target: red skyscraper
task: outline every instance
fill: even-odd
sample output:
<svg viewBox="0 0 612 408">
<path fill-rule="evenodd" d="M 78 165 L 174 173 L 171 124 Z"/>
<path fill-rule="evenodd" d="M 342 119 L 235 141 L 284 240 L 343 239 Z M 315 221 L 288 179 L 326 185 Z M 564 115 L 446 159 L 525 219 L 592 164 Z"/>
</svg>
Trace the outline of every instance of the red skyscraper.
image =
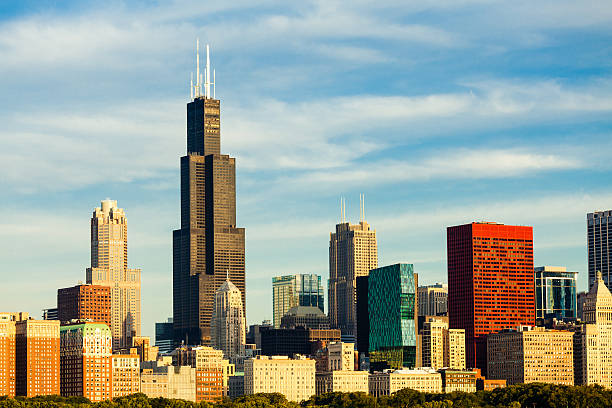
<svg viewBox="0 0 612 408">
<path fill-rule="evenodd" d="M 521 325 L 535 325 L 534 271 L 533 262 L 533 228 L 524 226 L 512 226 L 493 223 L 473 223 L 447 228 L 448 292 L 448 311 L 450 328 L 466 329 L 466 362 L 468 367 L 478 367 L 486 374 L 486 334 Z"/>
</svg>

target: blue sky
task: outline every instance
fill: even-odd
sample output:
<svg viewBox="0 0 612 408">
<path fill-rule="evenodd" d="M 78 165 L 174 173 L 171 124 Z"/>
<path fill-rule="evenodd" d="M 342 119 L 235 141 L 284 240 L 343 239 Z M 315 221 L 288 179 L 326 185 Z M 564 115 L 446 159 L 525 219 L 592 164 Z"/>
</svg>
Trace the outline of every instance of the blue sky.
<svg viewBox="0 0 612 408">
<path fill-rule="evenodd" d="M 129 222 L 129 265 L 142 268 L 142 333 L 153 336 L 153 323 L 171 316 L 171 231 L 179 225 L 179 157 L 185 153 L 185 108 L 189 95 L 189 75 L 194 69 L 195 37 L 212 46 L 212 62 L 217 72 L 217 95 L 222 101 L 222 151 L 237 158 L 238 225 L 246 227 L 247 263 L 247 320 L 251 323 L 271 318 L 271 277 L 281 274 L 317 273 L 328 279 L 328 237 L 339 217 L 339 196 L 346 196 L 349 219 L 357 223 L 359 194 L 366 194 L 366 218 L 378 233 L 379 263 L 413 262 L 421 284 L 446 280 L 445 227 L 480 220 L 534 226 L 535 265 L 561 265 L 580 272 L 579 287 L 586 288 L 585 212 L 612 208 L 612 44 L 612 4 L 608 1 L 515 1 L 471 0 L 340 2 L 327 0 L 298 2 L 142 2 L 0 2 L 0 184 L 2 217 L 0 221 L 0 270 L 6 283 L 0 302 L 0 310 L 24 310 L 36 315 L 55 304 L 56 289 L 84 281 L 89 259 L 89 218 L 101 199 L 113 198 L 126 210 Z"/>
</svg>

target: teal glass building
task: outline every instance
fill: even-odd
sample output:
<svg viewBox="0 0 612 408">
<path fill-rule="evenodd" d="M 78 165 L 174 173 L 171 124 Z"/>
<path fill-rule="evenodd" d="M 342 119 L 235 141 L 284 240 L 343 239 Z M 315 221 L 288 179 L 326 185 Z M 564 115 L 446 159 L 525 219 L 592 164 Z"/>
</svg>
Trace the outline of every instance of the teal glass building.
<svg viewBox="0 0 612 408">
<path fill-rule="evenodd" d="M 370 363 L 381 368 L 386 366 L 390 368 L 415 367 L 417 339 L 416 332 L 417 313 L 416 302 L 416 292 L 418 285 L 417 277 L 412 264 L 395 264 L 371 270 L 368 279 L 369 344 Z"/>
<path fill-rule="evenodd" d="M 576 284 L 578 272 L 573 272 L 567 271 L 565 267 L 542 266 L 534 268 L 534 276 L 536 303 L 536 317 L 541 319 L 554 317 L 558 320 L 574 320 L 577 316 L 577 299 Z"/>
</svg>

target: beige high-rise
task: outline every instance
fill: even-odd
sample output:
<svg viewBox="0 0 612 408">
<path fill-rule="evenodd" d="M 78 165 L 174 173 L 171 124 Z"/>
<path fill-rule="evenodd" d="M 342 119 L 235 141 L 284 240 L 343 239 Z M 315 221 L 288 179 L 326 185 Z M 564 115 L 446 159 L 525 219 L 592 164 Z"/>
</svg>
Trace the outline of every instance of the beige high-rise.
<svg viewBox="0 0 612 408">
<path fill-rule="evenodd" d="M 577 385 L 584 385 L 599 384 L 609 389 L 612 388 L 612 295 L 602 279 L 602 274 L 597 272 L 595 282 L 586 296 L 583 308 L 583 316 L 586 324 L 574 335 L 574 348 L 576 356 L 575 363 L 575 380 Z"/>
<path fill-rule="evenodd" d="M 277 392 L 283 394 L 288 400 L 298 402 L 309 398 L 316 393 L 315 380 L 315 361 L 310 359 L 301 358 L 291 359 L 285 356 L 257 356 L 256 358 L 250 359 L 245 361 L 244 373 L 244 391 L 245 395 L 250 395 L 258 393 L 272 393 Z"/>
<path fill-rule="evenodd" d="M 228 278 L 217 290 L 215 296 L 215 301 L 211 324 L 211 343 L 214 348 L 223 351 L 225 358 L 230 359 L 244 354 L 244 349 L 246 342 L 246 324 L 241 292 Z"/>
<path fill-rule="evenodd" d="M 466 368 L 465 357 L 465 329 L 448 329 L 448 322 L 442 319 L 431 318 L 425 322 L 423 326 L 422 343 L 422 366 L 436 369 L 447 368 L 462 370 Z"/>
<path fill-rule="evenodd" d="M 123 209 L 117 207 L 117 200 L 102 200 L 100 208 L 95 208 L 91 221 L 91 268 L 87 268 L 86 275 L 87 283 L 111 287 L 111 329 L 113 340 L 113 349 L 126 348 L 132 346 L 132 337 L 140 335 L 141 316 L 140 283 L 141 269 L 128 269 L 127 220 Z"/>
<path fill-rule="evenodd" d="M 369 275 L 370 270 L 378 267 L 376 231 L 371 229 L 369 224 L 363 218 L 357 226 L 345 221 L 336 225 L 336 232 L 330 234 L 329 263 L 328 312 L 332 328 L 340 329 L 343 336 L 356 339 L 357 332 L 356 327 L 356 278 Z"/>
</svg>

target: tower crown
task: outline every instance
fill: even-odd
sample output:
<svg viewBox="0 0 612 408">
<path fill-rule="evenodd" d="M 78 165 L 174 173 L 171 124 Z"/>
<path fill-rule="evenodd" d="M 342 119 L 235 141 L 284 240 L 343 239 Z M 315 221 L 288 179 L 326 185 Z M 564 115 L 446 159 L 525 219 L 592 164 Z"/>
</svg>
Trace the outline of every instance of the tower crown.
<svg viewBox="0 0 612 408">
<path fill-rule="evenodd" d="M 202 75 L 200 72 L 200 59 L 199 38 L 197 38 L 196 45 L 196 81 L 195 86 L 193 80 L 193 72 L 191 73 L 190 92 L 190 96 L 191 100 L 203 97 L 208 99 L 211 98 L 211 86 L 212 84 L 213 94 L 212 98 L 216 100 L 215 71 L 213 68 L 213 81 L 210 80 L 210 48 L 208 44 L 206 44 L 206 66 Z M 203 89 L 204 87 L 204 93 L 202 93 Z"/>
</svg>

